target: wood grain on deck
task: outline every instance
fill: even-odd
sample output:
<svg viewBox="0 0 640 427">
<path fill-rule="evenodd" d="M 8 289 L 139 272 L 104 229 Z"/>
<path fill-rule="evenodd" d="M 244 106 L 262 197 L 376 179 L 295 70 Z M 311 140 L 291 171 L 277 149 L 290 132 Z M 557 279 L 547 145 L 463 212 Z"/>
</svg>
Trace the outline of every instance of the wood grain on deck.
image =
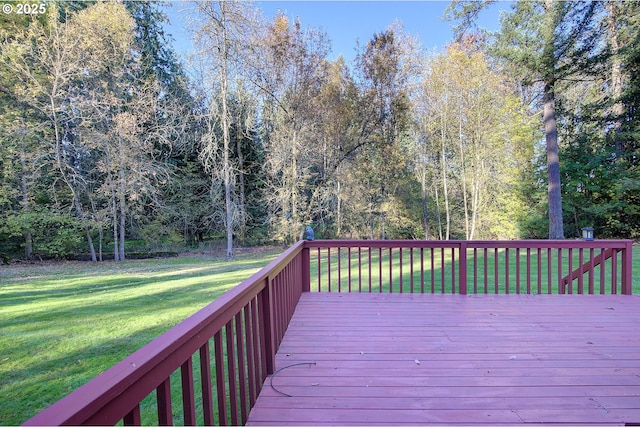
<svg viewBox="0 0 640 427">
<path fill-rule="evenodd" d="M 304 293 L 299 303 L 276 357 L 276 375 L 267 379 L 248 421 L 248 425 L 302 425 L 501 424 L 541 423 L 610 424 L 640 423 L 640 297 L 611 295 L 473 295 Z"/>
</svg>

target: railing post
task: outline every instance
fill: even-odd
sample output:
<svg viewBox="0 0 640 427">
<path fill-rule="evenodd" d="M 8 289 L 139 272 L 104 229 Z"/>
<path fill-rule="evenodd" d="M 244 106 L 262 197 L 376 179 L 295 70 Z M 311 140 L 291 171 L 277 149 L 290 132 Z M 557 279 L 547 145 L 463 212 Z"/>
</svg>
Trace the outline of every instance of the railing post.
<svg viewBox="0 0 640 427">
<path fill-rule="evenodd" d="M 467 294 L 467 241 L 460 242 L 459 251 L 460 251 L 459 256 L 459 292 L 462 296 Z"/>
<path fill-rule="evenodd" d="M 633 283 L 632 268 L 633 259 L 632 255 L 633 241 L 627 241 L 624 250 L 622 260 L 622 282 L 621 286 L 623 294 L 630 295 L 632 294 L 632 287 Z"/>
<path fill-rule="evenodd" d="M 275 370 L 275 325 L 273 309 L 273 302 L 272 281 L 272 277 L 266 277 L 266 286 L 261 296 L 262 320 L 262 325 L 264 333 L 264 340 L 263 347 L 266 364 L 267 375 L 273 374 Z"/>
<path fill-rule="evenodd" d="M 301 280 L 302 292 L 310 292 L 310 250 L 306 245 L 302 247 L 301 256 L 301 260 L 302 264 L 301 273 L 302 277 L 300 278 Z"/>
</svg>

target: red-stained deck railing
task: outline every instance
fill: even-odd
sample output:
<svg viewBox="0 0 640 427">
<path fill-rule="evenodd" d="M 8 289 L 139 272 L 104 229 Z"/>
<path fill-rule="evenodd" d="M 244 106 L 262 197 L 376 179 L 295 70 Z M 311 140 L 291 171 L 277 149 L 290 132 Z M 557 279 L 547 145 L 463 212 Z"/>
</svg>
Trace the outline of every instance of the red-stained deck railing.
<svg viewBox="0 0 640 427">
<path fill-rule="evenodd" d="M 586 240 L 455 241 L 332 241 L 309 241 L 311 272 L 310 290 L 326 292 L 355 292 L 475 293 L 506 294 L 513 293 L 540 294 L 569 293 L 632 294 L 632 240 Z"/>
<path fill-rule="evenodd" d="M 238 425 L 245 422 L 267 376 L 273 372 L 275 354 L 300 296 L 302 287 L 301 277 L 308 276 L 308 263 L 303 262 L 303 242 L 298 242 L 266 267 L 175 327 L 26 422 L 25 425 L 114 425 L 122 420 L 124 425 L 171 425 L 177 422 L 187 425 L 203 424 Z M 150 419 L 148 411 L 155 415 Z"/>
<path fill-rule="evenodd" d="M 300 241 L 259 272 L 144 347 L 26 422 L 25 425 L 76 425 L 87 424 L 112 425 L 121 421 L 126 425 L 171 425 L 175 423 L 237 425 L 245 422 L 267 376 L 274 372 L 275 355 L 302 292 L 409 292 L 432 293 L 632 293 L 632 241 L 590 241 Z"/>
</svg>

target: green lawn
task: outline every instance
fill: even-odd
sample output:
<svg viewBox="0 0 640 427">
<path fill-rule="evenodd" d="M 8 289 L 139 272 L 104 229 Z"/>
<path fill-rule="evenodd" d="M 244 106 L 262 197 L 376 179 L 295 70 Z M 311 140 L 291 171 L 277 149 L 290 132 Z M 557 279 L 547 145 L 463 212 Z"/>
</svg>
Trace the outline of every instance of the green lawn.
<svg viewBox="0 0 640 427">
<path fill-rule="evenodd" d="M 257 253 L 240 255 L 230 262 L 205 256 L 192 256 L 153 260 L 135 260 L 118 263 L 109 262 L 101 264 L 77 262 L 0 267 L 0 425 L 18 425 L 97 375 L 200 309 L 229 289 L 261 268 L 281 253 L 278 248 Z"/>
<path fill-rule="evenodd" d="M 282 250 L 272 249 L 256 253 L 241 254 L 230 262 L 205 256 L 192 256 L 155 260 L 141 260 L 96 264 L 76 262 L 0 267 L 0 425 L 18 425 L 116 363 L 204 306 L 275 258 Z M 332 252 L 331 269 L 332 291 L 348 291 L 349 259 L 347 250 L 341 252 L 339 271 L 337 253 Z M 388 278 L 390 270 L 395 292 L 399 292 L 400 262 L 395 249 L 391 266 L 388 254 L 382 253 L 383 292 L 389 292 Z M 450 292 L 451 260 L 448 252 L 443 259 L 439 250 L 434 255 L 435 292 L 440 292 L 443 265 L 445 290 Z M 357 249 L 351 252 L 351 287 L 356 292 L 361 281 L 363 290 L 368 291 L 369 268 L 366 263 L 358 270 Z M 402 265 L 403 291 L 408 293 L 411 280 L 410 256 L 404 252 Z M 634 251 L 634 293 L 640 292 L 640 249 Z M 374 289 L 380 281 L 377 251 L 373 251 L 371 276 Z M 414 254 L 414 291 L 419 291 L 421 279 L 419 273 L 420 259 Z M 317 252 L 312 252 L 312 290 L 317 289 L 317 266 Z M 424 259 L 426 287 L 430 292 L 430 254 Z M 515 253 L 510 253 L 510 283 L 515 286 Z M 324 259 L 320 262 L 322 279 L 326 286 L 329 263 Z M 499 277 L 504 278 L 506 273 L 504 256 L 498 259 Z M 175 422 L 180 423 L 179 395 L 175 395 Z M 490 273 L 495 269 L 493 254 L 487 254 L 487 268 Z M 521 261 L 521 278 L 525 271 L 525 262 Z M 362 251 L 361 258 L 368 261 L 368 253 Z M 552 259 L 552 269 L 557 269 L 557 262 Z M 480 269 L 484 268 L 484 260 L 480 258 Z M 473 273 L 469 271 L 469 280 L 473 281 Z M 180 384 L 178 378 L 171 383 Z M 562 268 L 568 270 L 565 262 Z"/>
</svg>

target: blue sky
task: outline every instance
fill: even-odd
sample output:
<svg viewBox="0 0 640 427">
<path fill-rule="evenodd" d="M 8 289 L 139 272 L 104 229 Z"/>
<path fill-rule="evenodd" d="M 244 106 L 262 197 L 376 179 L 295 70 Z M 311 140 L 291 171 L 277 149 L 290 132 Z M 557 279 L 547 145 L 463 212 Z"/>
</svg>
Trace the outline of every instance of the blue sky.
<svg viewBox="0 0 640 427">
<path fill-rule="evenodd" d="M 347 61 L 351 61 L 355 56 L 356 41 L 365 44 L 374 33 L 382 31 L 397 20 L 404 24 L 405 32 L 418 37 L 427 50 L 438 51 L 451 41 L 453 23 L 442 20 L 443 13 L 449 4 L 449 1 L 427 1 L 423 0 L 405 1 L 373 1 L 369 0 L 351 1 L 260 1 L 254 4 L 262 10 L 266 17 L 273 18 L 280 10 L 292 19 L 299 17 L 303 25 L 323 29 L 332 41 L 332 52 L 329 59 L 335 58 L 342 53 Z M 169 6 L 165 9 L 171 22 L 166 31 L 173 36 L 175 49 L 182 54 L 187 53 L 190 49 L 189 33 L 184 29 L 186 10 L 192 6 L 183 1 L 169 1 Z M 507 10 L 511 5 L 507 2 L 498 2 L 480 15 L 479 26 L 491 30 L 497 30 L 499 26 L 499 9 Z"/>
</svg>

